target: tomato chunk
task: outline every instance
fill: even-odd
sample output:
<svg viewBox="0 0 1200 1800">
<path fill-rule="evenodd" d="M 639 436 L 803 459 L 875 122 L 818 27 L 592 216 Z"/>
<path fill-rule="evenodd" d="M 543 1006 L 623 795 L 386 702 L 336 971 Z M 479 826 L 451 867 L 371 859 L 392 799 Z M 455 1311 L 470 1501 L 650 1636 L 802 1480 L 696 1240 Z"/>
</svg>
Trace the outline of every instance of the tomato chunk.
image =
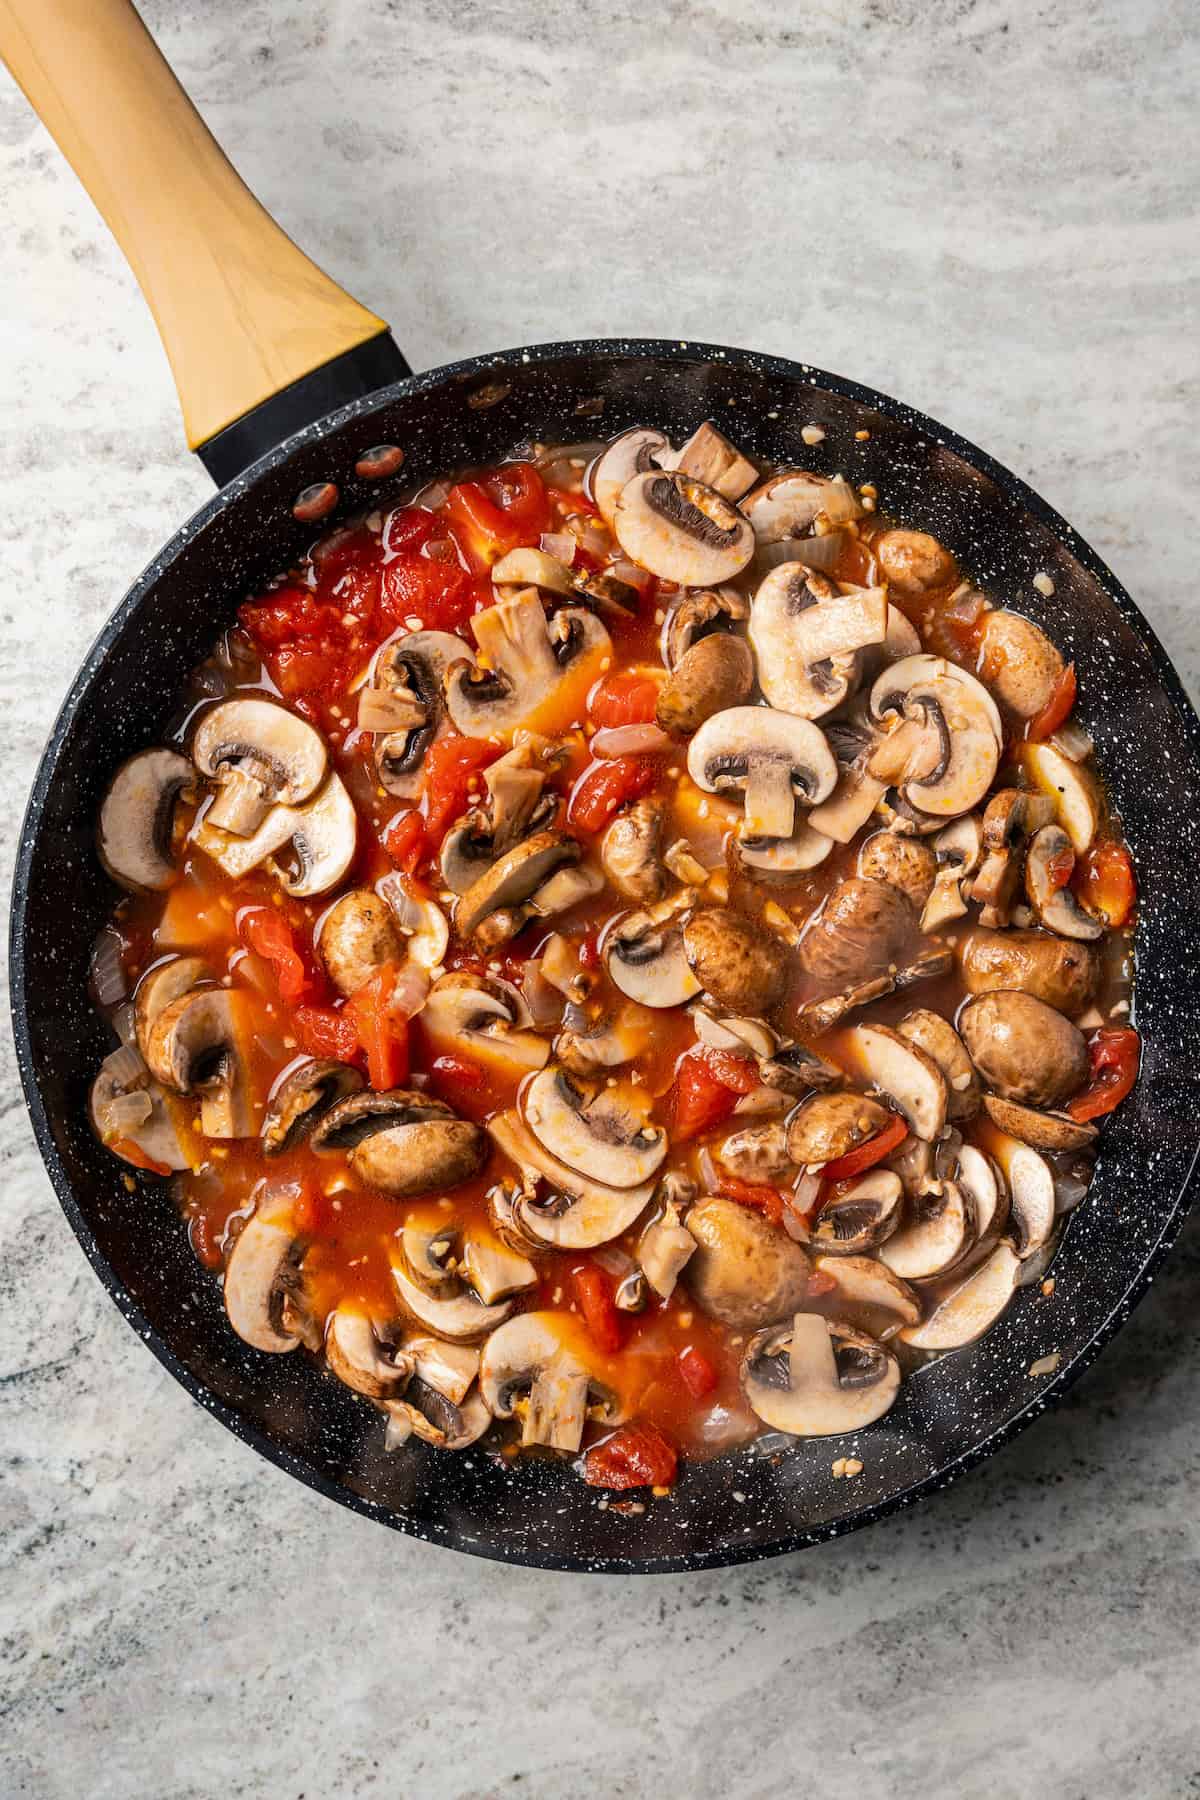
<svg viewBox="0 0 1200 1800">
<path fill-rule="evenodd" d="M 678 1459 L 675 1448 L 660 1430 L 651 1423 L 633 1422 L 621 1427 L 608 1438 L 588 1451 L 584 1460 L 584 1479 L 589 1485 L 619 1490 L 648 1486 L 669 1487 L 675 1481 Z"/>
<path fill-rule="evenodd" d="M 126 1161 L 142 1170 L 164 1176 L 170 1175 L 172 1171 L 169 1166 L 160 1163 L 151 1157 L 133 1140 L 127 1137 L 120 1137 L 112 1141 L 110 1148 Z"/>
<path fill-rule="evenodd" d="M 550 526 L 550 505 L 546 487 L 538 470 L 530 462 L 518 461 L 502 465 L 486 474 L 483 484 L 489 496 L 501 510 L 512 528 L 520 532 L 520 543 L 533 544 Z"/>
<path fill-rule="evenodd" d="M 621 757 L 592 764 L 573 790 L 568 811 L 569 821 L 586 831 L 599 831 L 624 804 L 647 793 L 658 780 L 659 771 L 656 762 L 644 757 Z"/>
<path fill-rule="evenodd" d="M 681 1378 L 694 1399 L 701 1399 L 714 1390 L 718 1383 L 718 1371 L 707 1356 L 696 1345 L 688 1344 L 680 1351 L 677 1360 Z"/>
<path fill-rule="evenodd" d="M 615 1304 L 615 1281 L 597 1262 L 587 1262 L 571 1268 L 572 1287 L 587 1330 L 599 1348 L 608 1355 L 620 1350 L 624 1337 L 624 1321 Z"/>
<path fill-rule="evenodd" d="M 426 829 L 433 846 L 438 847 L 449 826 L 470 807 L 469 791 L 472 786 L 481 786 L 477 779 L 483 770 L 502 754 L 502 748 L 485 740 L 449 735 L 435 740 L 426 752 L 423 768 L 423 786 Z"/>
<path fill-rule="evenodd" d="M 1072 887 L 1080 901 L 1093 913 L 1104 915 L 1110 926 L 1119 927 L 1129 923 L 1136 902 L 1137 894 L 1135 875 L 1129 853 L 1122 844 L 1106 840 L 1093 845 L 1081 858 L 1072 881 Z"/>
<path fill-rule="evenodd" d="M 239 934 L 249 949 L 272 965 L 281 1000 L 290 1006 L 302 997 L 310 985 L 310 975 L 297 949 L 292 930 L 276 911 L 266 907 L 243 910 L 238 919 Z"/>
<path fill-rule="evenodd" d="M 292 1020 L 300 1047 L 306 1055 L 348 1062 L 354 1058 L 359 1048 L 359 1040 L 353 1014 L 349 1010 L 301 1004 L 294 1009 Z"/>
<path fill-rule="evenodd" d="M 1026 735 L 1030 741 L 1042 741 L 1049 737 L 1066 721 L 1074 706 L 1077 693 L 1077 682 L 1074 664 L 1070 663 L 1064 668 L 1044 709 L 1029 722 Z"/>
<path fill-rule="evenodd" d="M 594 690 L 589 703 L 589 713 L 596 726 L 607 728 L 654 721 L 660 687 L 652 677 L 632 671 L 615 671 L 604 678 Z"/>
<path fill-rule="evenodd" d="M 348 1008 L 353 1018 L 359 1042 L 366 1053 L 369 1085 L 379 1093 L 403 1084 L 409 1073 L 408 1021 L 391 1011 L 390 1002 L 397 972 L 394 965 L 386 964 L 349 998 Z"/>
<path fill-rule="evenodd" d="M 445 524 L 435 512 L 423 507 L 409 506 L 394 509 L 386 520 L 382 540 L 385 549 L 391 554 L 420 551 L 432 541 L 445 536 Z"/>
<path fill-rule="evenodd" d="M 1067 1110 L 1075 1120 L 1082 1123 L 1109 1114 L 1129 1094 L 1137 1078 L 1140 1061 L 1140 1036 L 1133 1028 L 1100 1028 L 1089 1039 L 1090 1082 L 1088 1087 L 1069 1104 Z"/>
<path fill-rule="evenodd" d="M 722 1194 L 748 1209 L 760 1212 L 773 1226 L 782 1223 L 785 1200 L 784 1193 L 769 1185 L 748 1183 L 723 1172 L 719 1176 L 718 1187 Z"/>
<path fill-rule="evenodd" d="M 403 626 L 410 619 L 419 619 L 422 627 L 454 632 L 464 625 L 481 601 L 481 589 L 471 575 L 456 562 L 437 560 L 421 553 L 403 552 L 382 570 L 379 604 L 391 627 Z"/>
<path fill-rule="evenodd" d="M 443 508 L 444 517 L 449 521 L 454 538 L 471 572 L 477 575 L 487 574 L 497 560 L 522 543 L 524 534 L 520 525 L 505 513 L 480 482 L 468 481 L 452 486 Z"/>
<path fill-rule="evenodd" d="M 705 1049 L 689 1051 L 676 1066 L 675 1079 L 667 1097 L 667 1107 L 675 1138 L 681 1140 L 690 1139 L 722 1123 L 731 1116 L 740 1097 L 760 1085 L 757 1071 L 751 1059 L 725 1051 Z"/>
<path fill-rule="evenodd" d="M 384 850 L 395 868 L 409 875 L 414 874 L 428 854 L 426 821 L 414 807 L 396 815 L 384 830 L 382 841 Z"/>
<path fill-rule="evenodd" d="M 824 1180 L 837 1181 L 861 1174 L 882 1160 L 901 1144 L 909 1133 L 907 1123 L 901 1116 L 895 1115 L 889 1124 L 873 1137 L 842 1156 L 825 1164 L 820 1172 Z"/>
</svg>

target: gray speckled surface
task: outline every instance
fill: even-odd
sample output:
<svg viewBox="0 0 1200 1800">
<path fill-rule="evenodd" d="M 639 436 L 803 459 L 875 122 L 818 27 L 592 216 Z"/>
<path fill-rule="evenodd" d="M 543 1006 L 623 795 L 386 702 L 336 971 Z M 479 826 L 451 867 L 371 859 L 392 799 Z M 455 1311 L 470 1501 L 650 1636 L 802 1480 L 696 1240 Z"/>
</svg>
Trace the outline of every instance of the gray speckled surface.
<svg viewBox="0 0 1200 1800">
<path fill-rule="evenodd" d="M 1194 1221 L 1138 1314 L 1061 1408 L 950 1492 L 850 1539 L 755 1569 L 592 1582 L 457 1559 L 340 1511 L 260 1462 L 190 1403 L 116 1315 L 71 1238 L 34 1152 L 8 1059 L 0 1118 L 6 1184 L 0 1208 L 0 1792 L 41 1796 L 359 1795 L 782 1795 L 813 1784 L 882 1799 L 919 1783 L 933 1799 L 1042 1793 L 1082 1800 L 1200 1792 L 1193 1595 L 1200 1565 L 1196 1301 L 1200 1232 Z M 619 10 L 580 21 L 530 4 L 232 6 L 149 6 L 161 42 L 246 175 L 297 237 L 390 319 L 415 367 L 522 339 L 659 331 L 752 344 L 858 376 L 934 412 L 1026 476 L 1094 542 L 1146 611 L 1195 692 L 1200 664 L 1185 527 L 1195 514 L 1194 363 L 1179 360 L 1197 328 L 1197 41 L 1180 1 L 1045 9 L 887 0 L 789 24 L 766 5 Z M 0 86 L 3 544 L 5 859 L 37 754 L 74 666 L 121 590 L 207 487 L 184 457 L 162 354 L 121 260 L 20 98 Z M 541 164 L 553 169 L 556 217 L 536 212 Z"/>
</svg>

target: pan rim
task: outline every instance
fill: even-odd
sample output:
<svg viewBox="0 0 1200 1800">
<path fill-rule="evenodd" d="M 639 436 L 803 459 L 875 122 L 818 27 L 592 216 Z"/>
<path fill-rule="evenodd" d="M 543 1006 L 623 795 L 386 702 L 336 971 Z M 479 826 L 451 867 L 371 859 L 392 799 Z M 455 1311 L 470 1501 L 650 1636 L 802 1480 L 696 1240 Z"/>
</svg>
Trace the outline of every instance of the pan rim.
<svg viewBox="0 0 1200 1800">
<path fill-rule="evenodd" d="M 328 1498 L 409 1536 L 498 1562 L 567 1572 L 629 1574 L 675 1573 L 761 1561 L 846 1535 L 948 1486 L 1002 1448 L 1068 1392 L 1138 1305 L 1176 1237 L 1194 1197 L 1200 1142 L 1153 1245 L 1106 1319 L 1049 1382 L 981 1442 L 972 1444 L 945 1466 L 878 1501 L 767 1543 L 640 1558 L 541 1553 L 457 1534 L 453 1527 L 403 1515 L 332 1480 L 217 1397 L 184 1365 L 133 1300 L 100 1248 L 59 1155 L 33 1065 L 24 939 L 34 851 L 59 756 L 101 666 L 130 616 L 187 544 L 258 481 L 304 447 L 333 435 L 349 420 L 385 408 L 396 400 L 499 369 L 574 358 L 620 358 L 654 362 L 719 362 L 836 394 L 925 435 L 992 481 L 1002 494 L 1051 532 L 1100 586 L 1144 646 L 1195 762 L 1200 765 L 1200 719 L 1158 637 L 1130 595 L 1087 541 L 1024 481 L 968 439 L 915 408 L 853 380 L 783 357 L 692 340 L 616 338 L 570 340 L 518 347 L 463 359 L 406 378 L 337 410 L 275 446 L 193 514 L 137 577 L 96 637 L 64 698 L 41 756 L 21 827 L 12 889 L 10 923 L 10 1006 L 21 1083 L 39 1151 L 65 1216 L 89 1261 L 122 1314 L 161 1363 L 199 1405 L 274 1465 Z"/>
</svg>

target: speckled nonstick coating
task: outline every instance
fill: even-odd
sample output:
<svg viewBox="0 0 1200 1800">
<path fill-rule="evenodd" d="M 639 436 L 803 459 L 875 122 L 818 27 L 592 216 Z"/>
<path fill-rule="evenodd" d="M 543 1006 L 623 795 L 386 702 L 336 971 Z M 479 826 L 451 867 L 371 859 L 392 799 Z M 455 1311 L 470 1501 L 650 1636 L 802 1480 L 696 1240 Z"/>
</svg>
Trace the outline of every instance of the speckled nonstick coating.
<svg viewBox="0 0 1200 1800">
<path fill-rule="evenodd" d="M 63 707 L 37 776 L 23 831 L 12 909 L 12 986 L 15 1032 L 25 1090 L 41 1152 L 73 1230 L 122 1312 L 179 1382 L 236 1434 L 282 1468 L 342 1503 L 410 1534 L 493 1559 L 571 1570 L 668 1571 L 762 1558 L 845 1533 L 943 1486 L 1016 1433 L 1068 1387 L 1128 1315 L 1180 1227 L 1200 1137 L 1200 1005 L 1200 726 L 1162 649 L 1130 598 L 1086 544 L 1021 482 L 953 433 L 891 400 L 802 364 L 699 344 L 610 341 L 541 346 L 451 365 L 362 399 L 277 448 L 201 510 L 139 578 L 95 644 Z M 159 734 L 181 684 L 246 592 L 313 539 L 290 515 L 296 492 L 316 480 L 338 481 L 348 508 L 373 494 L 351 475 L 356 456 L 380 440 L 404 446 L 407 479 L 497 457 L 524 435 L 573 440 L 652 422 L 679 439 L 709 415 L 756 455 L 878 482 L 882 506 L 943 539 L 984 587 L 1039 620 L 1078 667 L 1081 707 L 1135 855 L 1142 895 L 1137 946 L 1136 1020 L 1145 1042 L 1141 1082 L 1104 1132 L 1094 1182 L 1055 1261 L 1053 1298 L 1026 1290 L 988 1337 L 910 1378 L 887 1417 L 857 1437 L 800 1442 L 770 1457 L 749 1450 L 685 1469 L 671 1498 L 621 1517 L 565 1468 L 524 1460 L 502 1466 L 477 1450 L 449 1456 L 417 1445 L 386 1456 L 381 1419 L 302 1354 L 273 1358 L 248 1349 L 226 1324 L 218 1281 L 197 1265 L 164 1184 L 147 1178 L 129 1195 L 118 1163 L 98 1146 L 84 1117 L 88 1085 L 111 1040 L 86 998 L 88 951 L 115 897 L 92 852 L 95 810 L 115 764 Z M 853 1482 L 832 1478 L 833 1459 L 852 1454 L 865 1465 Z M 829 434 L 815 450 L 804 447 L 799 428 L 812 420 Z M 1030 1378 L 1029 1366 L 1052 1351 L 1062 1358 L 1054 1374 Z M 1054 577 L 1055 596 L 1043 599 L 1030 584 L 1040 568 Z"/>
</svg>

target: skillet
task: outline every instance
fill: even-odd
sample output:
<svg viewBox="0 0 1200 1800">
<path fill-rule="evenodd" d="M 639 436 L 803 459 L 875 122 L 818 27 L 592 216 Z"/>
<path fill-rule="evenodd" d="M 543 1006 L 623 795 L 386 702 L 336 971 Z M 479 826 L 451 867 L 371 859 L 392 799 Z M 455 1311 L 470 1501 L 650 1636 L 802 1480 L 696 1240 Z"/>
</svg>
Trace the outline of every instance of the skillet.
<svg viewBox="0 0 1200 1800">
<path fill-rule="evenodd" d="M 108 1291 L 144 1341 L 195 1399 L 265 1457 L 338 1502 L 409 1534 L 499 1560 L 556 1568 L 649 1572 L 754 1560 L 846 1533 L 946 1484 L 1015 1435 L 1076 1379 L 1138 1301 L 1183 1220 L 1200 1137 L 1195 1070 L 1200 1062 L 1200 724 L 1152 631 L 1120 584 L 1072 529 L 1014 476 L 946 428 L 883 395 L 806 365 L 709 344 L 615 340 L 533 345 L 412 375 L 385 328 L 303 258 L 237 181 L 125 0 L 0 0 L 0 48 L 114 227 L 154 308 L 176 374 L 192 443 L 222 487 L 146 568 L 105 627 L 70 690 L 41 761 L 23 828 L 12 904 L 12 1009 L 22 1081 L 40 1151 L 71 1226 Z M 1079 669 L 1083 721 L 1091 732 L 1140 875 L 1135 1017 L 1145 1045 L 1141 1082 L 1104 1130 L 1095 1178 L 1055 1260 L 1053 1299 L 1027 1289 L 988 1337 L 908 1379 L 893 1410 L 857 1442 L 865 1468 L 852 1483 L 831 1476 L 845 1440 L 768 1446 L 685 1469 L 672 1499 L 621 1515 L 558 1466 L 415 1448 L 386 1456 L 376 1417 L 304 1359 L 261 1356 L 229 1331 L 218 1286 L 196 1263 L 165 1186 L 149 1180 L 131 1194 L 86 1125 L 87 1086 L 111 1043 L 86 994 L 89 948 L 114 899 L 92 850 L 96 808 L 117 763 L 161 734 L 170 700 L 249 589 L 303 551 L 315 533 L 291 514 L 299 491 L 334 481 L 343 512 L 386 499 L 388 487 L 359 480 L 354 463 L 379 442 L 403 448 L 405 481 L 503 457 L 517 440 L 594 437 L 649 422 L 680 439 L 708 416 L 758 456 L 877 482 L 885 508 L 944 540 L 974 577 L 1041 622 Z M 809 450 L 798 435 L 806 422 L 823 426 L 826 441 Z M 1055 582 L 1051 599 L 1030 586 L 1039 569 Z M 1033 1378 L 1029 1366 L 1054 1353 L 1058 1365 Z"/>
</svg>

